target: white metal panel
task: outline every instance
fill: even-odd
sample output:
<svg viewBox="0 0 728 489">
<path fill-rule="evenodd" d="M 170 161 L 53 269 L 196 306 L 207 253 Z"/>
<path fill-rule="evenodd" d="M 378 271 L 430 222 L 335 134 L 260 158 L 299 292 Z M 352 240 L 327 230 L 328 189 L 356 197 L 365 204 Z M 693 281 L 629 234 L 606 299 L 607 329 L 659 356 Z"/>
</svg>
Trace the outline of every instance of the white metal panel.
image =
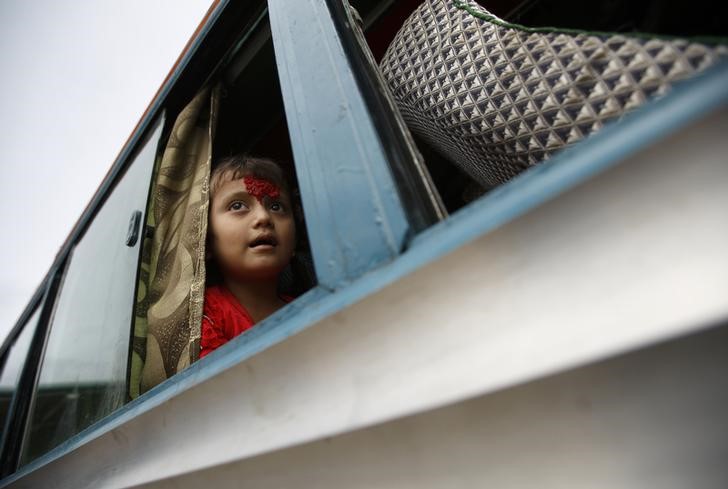
<svg viewBox="0 0 728 489">
<path fill-rule="evenodd" d="M 209 487 L 220 489 L 247 487 L 266 489 L 290 487 L 298 489 L 431 488 L 564 489 L 591 488 L 725 489 L 728 485 L 728 470 L 724 460 L 728 450 L 728 340 L 728 325 L 709 331 L 493 394 L 341 435 L 143 486 L 149 489 L 175 489 Z"/>
</svg>

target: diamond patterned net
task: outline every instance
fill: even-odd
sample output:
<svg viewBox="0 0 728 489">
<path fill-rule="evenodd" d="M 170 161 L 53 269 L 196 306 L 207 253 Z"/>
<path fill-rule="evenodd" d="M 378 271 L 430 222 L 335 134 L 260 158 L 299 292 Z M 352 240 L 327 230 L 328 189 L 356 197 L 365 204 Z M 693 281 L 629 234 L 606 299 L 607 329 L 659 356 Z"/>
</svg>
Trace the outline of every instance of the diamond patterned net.
<svg viewBox="0 0 728 489">
<path fill-rule="evenodd" d="M 527 29 L 507 24 L 471 1 L 426 0 L 406 21 L 384 55 L 380 67 L 410 128 L 486 188 L 503 183 L 522 171 L 545 160 L 555 152 L 582 139 L 611 120 L 639 106 L 650 98 L 666 93 L 675 81 L 686 78 L 728 56 L 727 46 L 710 46 L 685 40 L 633 37 L 616 34 L 596 34 Z"/>
</svg>

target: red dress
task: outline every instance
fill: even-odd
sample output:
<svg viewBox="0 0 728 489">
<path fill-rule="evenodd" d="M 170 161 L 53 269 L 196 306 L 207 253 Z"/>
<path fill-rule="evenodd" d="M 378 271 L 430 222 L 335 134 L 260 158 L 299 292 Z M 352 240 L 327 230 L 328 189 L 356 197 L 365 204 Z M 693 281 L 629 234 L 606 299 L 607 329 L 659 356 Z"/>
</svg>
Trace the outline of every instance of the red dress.
<svg viewBox="0 0 728 489">
<path fill-rule="evenodd" d="M 200 359 L 238 335 L 254 326 L 255 322 L 247 311 L 224 285 L 206 287 L 201 328 Z M 290 302 L 291 298 L 285 296 L 281 298 L 286 302 Z"/>
</svg>

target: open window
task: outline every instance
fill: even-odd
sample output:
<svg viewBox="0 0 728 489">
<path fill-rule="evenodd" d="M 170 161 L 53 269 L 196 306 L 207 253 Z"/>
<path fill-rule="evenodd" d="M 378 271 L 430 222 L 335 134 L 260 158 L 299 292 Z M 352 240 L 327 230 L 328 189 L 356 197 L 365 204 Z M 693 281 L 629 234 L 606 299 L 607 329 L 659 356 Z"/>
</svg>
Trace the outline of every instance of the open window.
<svg viewBox="0 0 728 489">
<path fill-rule="evenodd" d="M 296 171 L 287 128 L 267 14 L 263 4 L 257 9 L 251 8 L 237 13 L 240 20 L 219 28 L 225 35 L 214 39 L 217 58 L 201 60 L 210 71 L 188 71 L 179 83 L 168 101 L 168 134 L 166 146 L 160 154 L 148 215 L 147 227 L 150 231 L 145 247 L 142 283 L 137 305 L 134 347 L 130 377 L 130 395 L 133 399 L 200 359 L 201 325 L 205 291 L 219 277 L 207 263 L 210 255 L 205 238 L 209 227 L 210 174 L 221 159 L 241 154 L 274 160 L 282 169 L 291 188 L 296 227 L 296 249 L 289 265 L 280 275 L 279 293 L 281 297 L 298 298 L 317 283 L 298 191 Z"/>
<path fill-rule="evenodd" d="M 281 167 L 291 187 L 291 196 L 296 227 L 296 251 L 288 268 L 281 276 L 279 287 L 282 294 L 291 297 L 298 297 L 316 285 L 315 271 L 304 218 L 294 160 L 284 108 L 268 18 L 264 16 L 246 34 L 246 40 L 222 68 L 219 75 L 219 82 L 222 90 L 212 152 L 214 162 L 228 156 L 243 154 L 271 159 Z"/>
</svg>

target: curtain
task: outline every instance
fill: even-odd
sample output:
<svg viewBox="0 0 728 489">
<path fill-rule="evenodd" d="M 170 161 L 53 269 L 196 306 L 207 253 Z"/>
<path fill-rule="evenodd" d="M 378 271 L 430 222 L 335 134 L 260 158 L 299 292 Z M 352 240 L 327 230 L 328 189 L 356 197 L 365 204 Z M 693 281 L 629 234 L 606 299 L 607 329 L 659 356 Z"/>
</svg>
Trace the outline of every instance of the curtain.
<svg viewBox="0 0 728 489">
<path fill-rule="evenodd" d="M 155 170 L 155 178 L 147 216 L 147 232 L 143 250 L 130 373 L 130 397 L 134 398 L 190 365 L 199 358 L 200 328 L 205 286 L 205 240 L 207 228 L 208 201 L 212 143 L 218 111 L 219 91 L 218 87 L 202 89 L 181 112 L 174 123 L 168 142 Z"/>
</svg>

